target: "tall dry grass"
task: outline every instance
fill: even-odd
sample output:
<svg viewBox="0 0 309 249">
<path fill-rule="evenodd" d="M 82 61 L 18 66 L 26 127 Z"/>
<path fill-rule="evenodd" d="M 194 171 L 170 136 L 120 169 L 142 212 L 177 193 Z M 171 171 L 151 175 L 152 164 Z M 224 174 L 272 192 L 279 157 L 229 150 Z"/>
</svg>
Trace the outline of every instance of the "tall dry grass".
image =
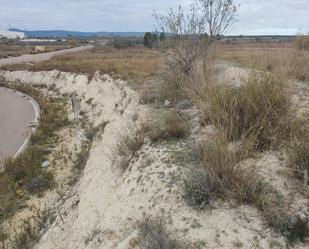
<svg viewBox="0 0 309 249">
<path fill-rule="evenodd" d="M 255 152 L 263 151 L 276 148 L 281 145 L 286 145 L 294 136 L 296 127 L 293 106 L 291 101 L 292 95 L 289 87 L 286 83 L 290 76 L 282 65 L 289 68 L 291 73 L 291 62 L 279 65 L 273 61 L 265 68 L 259 68 L 265 72 L 254 72 L 239 85 L 234 85 L 229 82 L 218 82 L 215 77 L 208 76 L 205 81 L 200 77 L 192 78 L 188 81 L 192 84 L 187 87 L 189 95 L 204 115 L 205 122 L 217 128 L 218 132 L 214 138 L 201 144 L 199 149 L 200 167 L 196 174 L 191 174 L 184 184 L 184 197 L 189 196 L 185 193 L 189 193 L 196 199 L 185 198 L 190 205 L 207 203 L 215 196 L 220 197 L 231 197 L 239 202 L 256 206 L 261 212 L 273 228 L 280 232 L 291 242 L 298 240 L 304 240 L 308 233 L 308 220 L 300 217 L 290 208 L 290 203 L 286 200 L 269 184 L 263 178 L 258 172 L 256 166 L 247 160 L 255 156 Z M 303 168 L 302 163 L 306 163 L 306 157 L 299 157 L 300 153 L 293 151 L 300 160 L 299 166 Z M 300 76 L 293 71 L 293 76 Z M 304 146 L 299 150 L 303 152 Z M 201 168 L 205 174 L 200 173 Z M 209 182 L 209 176 L 213 180 Z M 280 70 L 285 73 L 279 74 Z M 268 64 L 263 62 L 263 66 Z M 299 62 L 294 61 L 295 65 Z"/>
<path fill-rule="evenodd" d="M 309 51 L 301 50 L 296 49 L 290 46 L 275 48 L 259 47 L 250 49 L 244 46 L 238 45 L 234 45 L 233 49 L 230 48 L 228 49 L 221 47 L 218 57 L 223 60 L 239 63 L 242 66 L 257 69 L 263 71 L 268 71 L 273 73 L 279 76 L 283 79 L 296 79 L 302 81 L 309 81 L 309 74 L 308 70 L 309 64 Z"/>
<path fill-rule="evenodd" d="M 183 196 L 188 204 L 196 208 L 204 208 L 211 203 L 214 198 L 227 198 L 236 200 L 238 202 L 253 205 L 262 213 L 269 225 L 286 237 L 291 244 L 299 240 L 304 241 L 309 234 L 308 219 L 299 216 L 291 207 L 289 202 L 276 190 L 267 182 L 263 178 L 258 172 L 258 169 L 254 163 L 247 159 L 253 156 L 250 144 L 249 142 L 232 146 L 225 135 L 220 133 L 211 140 L 202 143 L 198 151 L 200 160 L 200 168 L 189 171 L 184 181 L 183 190 Z"/>
<path fill-rule="evenodd" d="M 255 148 L 261 150 L 269 148 L 271 145 L 276 143 L 285 137 L 289 131 L 292 116 L 290 94 L 288 87 L 283 82 L 268 74 L 252 74 L 244 83 L 239 86 L 235 86 L 227 83 L 222 84 L 218 83 L 211 83 L 193 93 L 193 98 L 203 113 L 206 122 L 213 125 L 219 129 L 225 132 L 229 141 L 235 141 L 245 139 L 255 139 Z"/>
</svg>

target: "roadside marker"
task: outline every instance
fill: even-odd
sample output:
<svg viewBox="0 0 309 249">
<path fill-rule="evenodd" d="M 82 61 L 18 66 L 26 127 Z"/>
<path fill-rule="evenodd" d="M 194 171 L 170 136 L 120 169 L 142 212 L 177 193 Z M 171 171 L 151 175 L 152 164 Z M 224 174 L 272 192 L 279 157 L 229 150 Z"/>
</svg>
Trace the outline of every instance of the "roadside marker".
<svg viewBox="0 0 309 249">
<path fill-rule="evenodd" d="M 72 102 L 72 106 L 74 114 L 75 121 L 77 125 L 77 130 L 79 133 L 79 112 L 78 107 L 77 96 L 75 92 L 74 92 L 71 97 Z"/>
</svg>

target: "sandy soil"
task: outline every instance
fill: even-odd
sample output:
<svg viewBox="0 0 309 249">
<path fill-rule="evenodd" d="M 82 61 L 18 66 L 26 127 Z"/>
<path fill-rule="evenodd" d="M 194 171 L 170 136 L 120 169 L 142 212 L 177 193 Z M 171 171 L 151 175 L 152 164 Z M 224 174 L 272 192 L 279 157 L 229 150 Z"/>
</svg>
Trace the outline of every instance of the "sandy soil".
<svg viewBox="0 0 309 249">
<path fill-rule="evenodd" d="M 183 142 L 175 143 L 145 144 L 131 163 L 128 171 L 122 175 L 117 169 L 117 160 L 113 160 L 113 148 L 119 139 L 119 135 L 129 127 L 133 127 L 139 122 L 148 117 L 151 110 L 147 107 L 140 104 L 138 94 L 127 87 L 126 83 L 120 80 L 114 80 L 108 76 L 96 74 L 90 82 L 86 75 L 80 75 L 56 71 L 46 72 L 31 72 L 23 71 L 9 72 L 1 71 L 0 75 L 10 81 L 19 81 L 23 83 L 32 83 L 50 86 L 55 86 L 55 90 L 63 94 L 69 94 L 76 92 L 79 98 L 80 109 L 96 127 L 103 122 L 108 122 L 103 134 L 93 144 L 88 162 L 80 180 L 73 190 L 69 190 L 71 194 L 58 211 L 59 215 L 37 245 L 35 249 L 115 249 L 140 248 L 132 242 L 138 240 L 138 234 L 136 222 L 142 219 L 144 214 L 152 216 L 162 216 L 174 237 L 182 241 L 186 248 L 224 248 L 228 249 L 240 247 L 245 248 L 289 248 L 284 238 L 266 225 L 266 221 L 254 207 L 246 206 L 233 206 L 229 203 L 221 201 L 216 202 L 213 209 L 200 212 L 189 207 L 181 197 L 183 171 L 190 169 L 189 165 L 180 160 L 173 160 L 175 154 L 181 154 L 186 149 Z M 192 133 L 189 140 L 193 140 L 204 135 L 203 139 L 208 139 L 209 132 L 199 126 L 198 117 L 193 110 L 189 110 L 188 115 L 192 115 Z M 259 165 L 267 165 L 268 172 L 275 175 L 277 165 L 283 163 L 272 155 L 265 155 Z M 306 248 L 305 244 L 298 244 L 296 248 Z M 287 194 L 291 194 L 288 187 Z M 243 71 L 238 74 L 243 76 Z"/>
</svg>

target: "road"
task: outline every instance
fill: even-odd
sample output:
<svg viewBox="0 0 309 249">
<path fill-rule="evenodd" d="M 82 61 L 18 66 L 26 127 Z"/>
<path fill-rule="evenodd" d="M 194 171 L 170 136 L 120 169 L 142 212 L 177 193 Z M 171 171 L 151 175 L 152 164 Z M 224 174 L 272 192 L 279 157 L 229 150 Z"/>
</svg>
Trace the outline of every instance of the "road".
<svg viewBox="0 0 309 249">
<path fill-rule="evenodd" d="M 33 130 L 32 124 L 37 122 L 38 117 L 39 113 L 39 109 L 35 101 L 27 96 L 23 95 L 19 92 L 15 92 L 9 89 L 0 87 L 0 170 L 2 162 L 5 158 L 14 156 L 21 152 L 25 148 L 30 135 Z"/>
<path fill-rule="evenodd" d="M 30 55 L 28 54 L 17 57 L 6 58 L 4 59 L 0 59 L 0 66 L 11 64 L 15 64 L 24 63 L 45 61 L 50 59 L 55 56 L 70 53 L 78 52 L 86 50 L 93 48 L 93 46 L 89 45 L 87 46 L 77 47 L 75 48 L 62 50 L 49 52 L 32 55 Z"/>
</svg>

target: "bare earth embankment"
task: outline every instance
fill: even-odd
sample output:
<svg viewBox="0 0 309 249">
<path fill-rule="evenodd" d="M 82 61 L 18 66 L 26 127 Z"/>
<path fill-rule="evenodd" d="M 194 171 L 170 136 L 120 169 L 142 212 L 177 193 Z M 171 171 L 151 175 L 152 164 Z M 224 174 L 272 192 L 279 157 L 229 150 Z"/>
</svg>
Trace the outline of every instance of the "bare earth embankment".
<svg viewBox="0 0 309 249">
<path fill-rule="evenodd" d="M 1 71 L 0 76 L 9 81 L 19 81 L 23 84 L 33 84 L 45 86 L 51 91 L 64 95 L 71 95 L 74 91 L 78 95 L 81 117 L 88 122 L 93 124 L 94 129 L 104 124 L 104 132 L 95 138 L 83 172 L 76 186 L 67 190 L 65 201 L 59 198 L 56 202 L 47 204 L 58 208 L 55 220 L 42 236 L 35 248 L 49 249 L 92 248 L 120 249 L 139 248 L 142 240 L 139 222 L 148 217 L 161 217 L 172 238 L 180 242 L 181 246 L 176 248 L 290 248 L 283 235 L 268 226 L 265 218 L 254 206 L 237 204 L 223 199 L 215 200 L 209 209 L 202 211 L 189 207 L 183 198 L 183 182 L 185 173 L 194 167 L 194 157 L 187 148 L 193 141 L 211 140 L 215 133 L 211 126 L 203 126 L 199 112 L 195 107 L 184 108 L 180 107 L 179 111 L 190 127 L 189 132 L 183 140 L 173 139 L 155 142 L 146 135 L 142 137 L 136 150 L 131 154 L 123 172 L 123 160 L 115 155 L 115 147 L 120 151 L 119 143 L 128 134 L 153 117 L 153 113 L 161 113 L 167 111 L 140 104 L 139 94 L 131 89 L 122 80 L 114 80 L 108 76 L 96 74 L 90 81 L 86 75 L 54 71 L 40 72 L 17 71 L 13 72 Z M 255 159 L 270 184 L 274 185 L 283 194 L 283 198 L 295 200 L 292 208 L 304 216 L 308 216 L 307 200 L 295 190 L 289 179 L 280 173 L 285 162 L 277 152 L 268 152 Z M 237 69 L 224 66 L 225 77 L 233 78 L 236 82 L 240 78 L 234 75 Z M 306 248 L 306 244 L 298 243 L 294 248 Z M 239 74 L 244 75 L 242 70 Z"/>
</svg>

